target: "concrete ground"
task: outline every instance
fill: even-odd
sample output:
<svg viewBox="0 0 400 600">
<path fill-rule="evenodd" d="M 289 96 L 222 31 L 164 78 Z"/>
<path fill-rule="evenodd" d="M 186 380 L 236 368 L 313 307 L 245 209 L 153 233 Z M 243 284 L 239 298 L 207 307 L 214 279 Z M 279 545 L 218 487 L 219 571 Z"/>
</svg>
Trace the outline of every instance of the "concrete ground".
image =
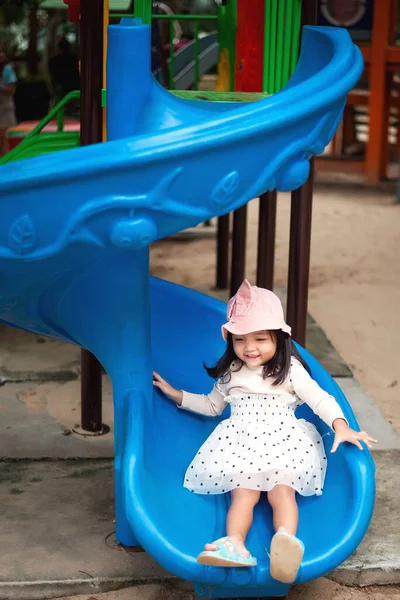
<svg viewBox="0 0 400 600">
<path fill-rule="evenodd" d="M 0 548 L 7 548 L 1 558 L 0 600 L 32 600 L 79 594 L 91 600 L 121 600 L 125 598 L 147 600 L 166 598 L 180 600 L 193 598 L 192 592 L 159 566 L 145 552 L 129 551 L 116 544 L 114 534 L 112 465 L 113 449 L 113 422 L 111 385 L 106 375 L 103 379 L 103 421 L 110 426 L 110 432 L 103 437 L 87 438 L 75 434 L 72 429 L 79 421 L 79 351 L 71 346 L 57 344 L 58 365 L 54 361 L 53 342 L 37 342 L 38 337 L 18 334 L 13 340 L 14 330 L 6 331 L 7 351 L 2 358 L 10 380 L 0 387 L 0 411 L 3 426 L 0 441 L 0 500 Z M 377 468 L 377 503 L 373 521 L 366 537 L 354 555 L 325 579 L 294 588 L 290 594 L 292 598 L 311 598 L 329 590 L 334 599 L 345 586 L 400 585 L 400 529 L 393 524 L 400 518 L 398 465 L 400 457 L 400 436 L 384 418 L 378 407 L 361 389 L 317 325 L 310 320 L 311 334 L 322 361 L 329 361 L 333 370 L 346 376 L 336 378 L 351 403 L 362 428 L 368 426 L 382 442 L 374 455 Z M 28 377 L 33 364 L 49 374 L 47 382 L 19 381 Z M 68 368 L 74 374 L 69 381 L 63 381 Z M 116 591 L 129 586 L 129 591 Z M 19 354 L 18 362 L 12 354 Z"/>
<path fill-rule="evenodd" d="M 317 581 L 297 586 L 290 591 L 287 600 L 319 600 L 327 598 L 331 600 L 400 600 L 400 592 L 398 588 L 388 586 L 384 588 L 376 586 L 362 589 L 354 589 L 346 588 L 324 578 L 317 580 Z M 70 598 L 65 598 L 61 600 L 194 600 L 195 597 L 189 593 L 171 589 L 167 587 L 152 585 L 150 586 L 143 586 L 102 594 L 94 594 Z"/>
<path fill-rule="evenodd" d="M 175 579 L 160 567 L 145 553 L 126 550 L 116 544 L 114 534 L 112 459 L 84 459 L 71 460 L 23 460 L 2 462 L 0 481 L 1 512 L 0 517 L 0 547 L 7 549 L 1 560 L 0 598 L 47 598 L 50 591 L 56 596 L 53 586 L 57 586 L 57 594 L 89 591 L 94 585 L 105 590 L 129 584 L 165 579 L 175 584 Z M 330 575 L 335 581 L 349 585 L 400 584 L 400 530 L 393 526 L 400 518 L 399 496 L 400 482 L 397 475 L 400 452 L 400 442 L 398 450 L 374 452 L 374 458 L 377 468 L 377 500 L 373 521 L 365 539 L 352 557 Z M 21 596 L 21 585 L 25 591 Z"/>
</svg>

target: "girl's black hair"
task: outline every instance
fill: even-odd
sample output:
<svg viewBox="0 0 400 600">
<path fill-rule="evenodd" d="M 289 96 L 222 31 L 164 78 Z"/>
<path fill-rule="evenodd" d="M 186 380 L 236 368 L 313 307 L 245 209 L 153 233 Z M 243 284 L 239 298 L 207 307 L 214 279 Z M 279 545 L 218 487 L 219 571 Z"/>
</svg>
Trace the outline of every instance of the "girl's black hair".
<svg viewBox="0 0 400 600">
<path fill-rule="evenodd" d="M 263 378 L 274 377 L 273 385 L 277 386 L 284 382 L 289 374 L 292 356 L 298 360 L 309 373 L 310 370 L 307 364 L 301 357 L 289 335 L 281 330 L 274 330 L 270 332 L 275 336 L 277 347 L 274 356 L 263 366 Z M 234 351 L 232 338 L 232 334 L 228 332 L 228 337 L 226 351 L 214 366 L 210 367 L 204 365 L 208 374 L 215 379 L 220 379 L 230 372 L 231 363 L 239 360 Z M 243 361 L 239 361 L 241 362 L 237 370 L 243 366 Z"/>
</svg>

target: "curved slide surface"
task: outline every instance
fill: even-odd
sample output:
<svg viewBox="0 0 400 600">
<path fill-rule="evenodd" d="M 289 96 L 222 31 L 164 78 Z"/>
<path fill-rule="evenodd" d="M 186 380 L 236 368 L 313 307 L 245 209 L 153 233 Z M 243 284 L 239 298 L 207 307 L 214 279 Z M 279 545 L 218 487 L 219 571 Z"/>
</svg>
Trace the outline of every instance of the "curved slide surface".
<svg viewBox="0 0 400 600">
<path fill-rule="evenodd" d="M 156 391 L 151 406 L 142 413 L 143 425 L 139 436 L 135 410 L 131 416 L 127 399 L 127 427 L 123 453 L 123 473 L 127 514 L 136 534 L 153 557 L 169 570 L 196 583 L 196 591 L 200 597 L 273 596 L 284 595 L 289 587 L 273 581 L 270 576 L 267 552 L 273 534 L 271 513 L 265 497 L 256 509 L 255 520 L 249 536 L 249 548 L 258 560 L 258 567 L 251 569 L 222 569 L 202 567 L 194 559 L 206 542 L 225 535 L 224 526 L 230 495 L 212 496 L 195 496 L 182 487 L 185 470 L 198 449 L 221 419 L 229 417 L 229 408 L 218 418 L 203 417 L 178 409 Z M 333 456 L 329 453 L 333 440 L 330 430 L 305 404 L 297 410 L 296 415 L 307 419 L 315 424 L 323 437 L 329 463 L 323 496 L 299 499 L 300 515 L 299 535 L 307 548 L 297 582 L 302 582 L 316 578 L 333 569 L 347 558 L 359 544 L 369 524 L 374 504 L 374 468 L 369 451 L 360 452 L 356 447 L 342 446 Z M 200 393 L 209 393 L 213 383 L 206 373 L 202 363 L 212 364 L 223 353 L 224 343 L 219 335 L 220 327 L 226 320 L 226 304 L 179 286 L 155 279 L 151 283 L 153 367 L 177 387 Z M 337 384 L 309 353 L 300 349 L 318 383 L 337 399 L 352 427 L 359 428 L 350 407 Z"/>
<path fill-rule="evenodd" d="M 249 544 L 259 561 L 257 569 L 215 569 L 199 566 L 194 559 L 205 541 L 222 533 L 227 497 L 197 497 L 182 489 L 182 478 L 186 465 L 217 421 L 183 413 L 152 392 L 152 369 L 156 368 L 178 386 L 205 392 L 210 386 L 201 365 L 213 361 L 222 349 L 217 333 L 225 311 L 222 303 L 171 284 L 149 279 L 149 246 L 151 242 L 232 210 L 268 189 L 292 190 L 307 180 L 310 156 L 321 152 L 333 135 L 340 120 L 348 91 L 357 82 L 363 67 L 360 53 L 344 30 L 316 27 L 304 28 L 300 60 L 292 79 L 280 93 L 259 102 L 240 104 L 198 102 L 176 98 L 159 86 L 150 73 L 150 30 L 135 20 L 123 20 L 121 25 L 109 27 L 107 106 L 108 142 L 2 166 L 0 172 L 0 320 L 4 323 L 72 342 L 90 350 L 100 359 L 113 381 L 115 418 L 115 479 L 117 539 L 128 546 L 138 542 L 168 570 L 196 584 L 200 597 L 247 597 L 282 595 L 288 590 L 270 580 L 266 553 L 271 535 L 270 515 L 265 505 L 258 506 Z M 356 547 L 368 527 L 374 497 L 373 466 L 369 454 L 344 448 L 329 460 L 328 479 L 323 497 L 301 500 L 301 530 L 307 549 L 299 580 L 316 577 L 343 561 Z M 356 421 L 337 386 L 310 356 L 306 356 L 319 383 L 338 398 L 352 424 Z M 330 437 L 323 438 L 329 448 Z"/>
<path fill-rule="evenodd" d="M 176 90 L 183 90 L 190 89 L 195 82 L 196 78 L 196 53 L 198 53 L 198 74 L 200 77 L 208 72 L 211 68 L 216 66 L 218 61 L 219 51 L 218 35 L 217 32 L 211 32 L 204 36 L 199 38 L 197 46 L 195 40 L 192 40 L 174 53 L 173 60 L 173 66 L 174 74 L 173 78 L 174 84 L 173 88 Z M 154 74 L 157 79 L 163 86 L 168 87 L 168 82 L 162 79 L 162 70 L 157 70 Z M 172 69 L 170 58 L 168 59 L 168 63 Z"/>
</svg>

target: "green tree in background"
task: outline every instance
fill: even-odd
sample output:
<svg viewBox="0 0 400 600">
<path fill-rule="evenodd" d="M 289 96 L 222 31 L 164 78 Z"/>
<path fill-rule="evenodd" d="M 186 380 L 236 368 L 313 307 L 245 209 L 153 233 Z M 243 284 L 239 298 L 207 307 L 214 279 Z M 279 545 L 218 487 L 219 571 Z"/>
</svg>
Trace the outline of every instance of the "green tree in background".
<svg viewBox="0 0 400 600">
<path fill-rule="evenodd" d="M 14 23 L 18 24 L 22 22 L 26 15 L 27 9 L 30 3 L 30 0 L 3 0 L 0 7 L 0 26 L 8 26 Z"/>
<path fill-rule="evenodd" d="M 39 0 L 2 0 L 0 7 L 0 42 L 11 59 L 19 58 L 22 56 L 26 56 L 29 75 L 37 76 L 38 72 L 38 55 L 37 50 L 38 34 L 40 26 L 39 19 Z"/>
</svg>

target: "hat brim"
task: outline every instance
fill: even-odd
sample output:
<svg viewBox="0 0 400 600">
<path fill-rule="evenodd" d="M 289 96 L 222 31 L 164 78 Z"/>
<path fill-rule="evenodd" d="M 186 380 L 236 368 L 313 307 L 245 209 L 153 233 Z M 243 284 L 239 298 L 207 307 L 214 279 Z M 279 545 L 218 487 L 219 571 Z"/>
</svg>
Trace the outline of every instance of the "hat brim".
<svg viewBox="0 0 400 600">
<path fill-rule="evenodd" d="M 268 330 L 268 331 L 275 330 L 280 330 L 291 335 L 291 327 L 282 319 L 272 319 L 274 318 L 259 320 L 261 319 L 254 319 L 242 318 L 244 319 L 239 319 L 234 322 L 230 321 L 224 324 L 221 329 L 224 340 L 228 340 L 228 333 L 235 335 L 246 335 L 254 332 Z"/>
</svg>

